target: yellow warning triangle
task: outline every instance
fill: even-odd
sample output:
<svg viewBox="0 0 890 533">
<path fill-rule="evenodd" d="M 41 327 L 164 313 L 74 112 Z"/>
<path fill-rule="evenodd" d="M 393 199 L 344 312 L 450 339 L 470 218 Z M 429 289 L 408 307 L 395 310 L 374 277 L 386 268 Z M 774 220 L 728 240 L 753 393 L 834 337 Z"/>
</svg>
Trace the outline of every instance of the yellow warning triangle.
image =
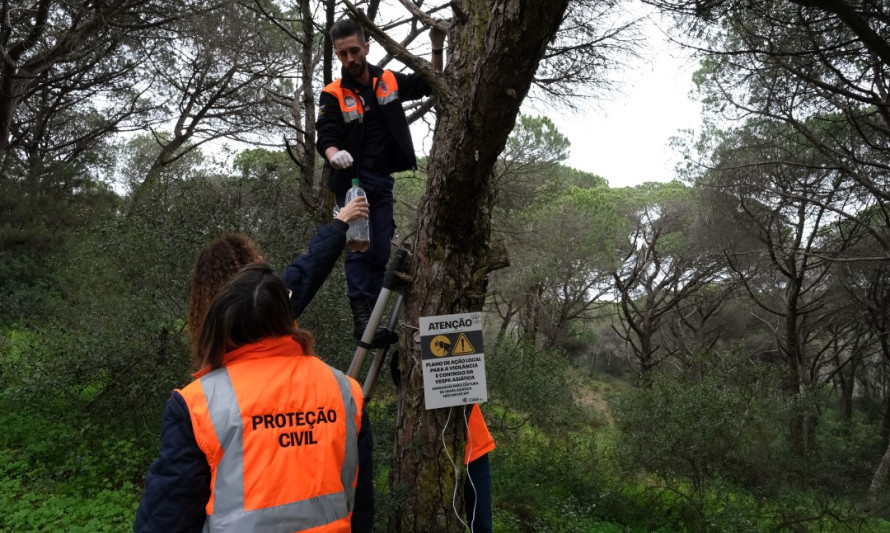
<svg viewBox="0 0 890 533">
<path fill-rule="evenodd" d="M 455 343 L 454 347 L 452 351 L 452 355 L 463 355 L 474 354 L 475 350 L 474 348 L 464 333 L 460 333 L 460 334 Z"/>
</svg>

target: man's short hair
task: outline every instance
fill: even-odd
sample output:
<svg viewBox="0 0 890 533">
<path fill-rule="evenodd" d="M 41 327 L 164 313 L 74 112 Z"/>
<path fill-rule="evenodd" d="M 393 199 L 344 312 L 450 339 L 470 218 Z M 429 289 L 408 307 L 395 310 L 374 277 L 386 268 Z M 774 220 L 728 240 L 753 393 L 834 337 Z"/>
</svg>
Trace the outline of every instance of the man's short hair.
<svg viewBox="0 0 890 533">
<path fill-rule="evenodd" d="M 360 42 L 366 42 L 365 33 L 363 27 L 352 19 L 345 18 L 338 21 L 332 26 L 329 32 L 332 41 L 334 41 L 355 35 L 359 38 Z"/>
</svg>

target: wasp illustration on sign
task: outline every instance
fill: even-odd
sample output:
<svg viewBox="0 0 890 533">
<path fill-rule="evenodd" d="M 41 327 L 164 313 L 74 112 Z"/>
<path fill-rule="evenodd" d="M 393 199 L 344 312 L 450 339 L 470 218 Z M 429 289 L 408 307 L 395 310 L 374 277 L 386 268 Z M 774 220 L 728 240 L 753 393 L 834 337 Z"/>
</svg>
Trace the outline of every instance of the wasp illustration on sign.
<svg viewBox="0 0 890 533">
<path fill-rule="evenodd" d="M 430 349 L 433 355 L 437 357 L 442 357 L 447 355 L 450 353 L 452 346 L 450 339 L 444 335 L 437 335 L 432 340 L 430 344 Z"/>
</svg>

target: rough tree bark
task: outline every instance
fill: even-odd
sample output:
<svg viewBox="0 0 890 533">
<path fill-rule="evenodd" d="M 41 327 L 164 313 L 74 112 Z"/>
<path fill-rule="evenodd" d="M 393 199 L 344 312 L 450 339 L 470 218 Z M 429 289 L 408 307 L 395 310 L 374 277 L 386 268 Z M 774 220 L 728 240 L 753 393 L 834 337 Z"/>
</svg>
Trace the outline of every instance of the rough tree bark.
<svg viewBox="0 0 890 533">
<path fill-rule="evenodd" d="M 418 231 L 414 245 L 413 285 L 406 302 L 405 321 L 417 325 L 420 317 L 481 310 L 485 298 L 488 272 L 504 264 L 490 246 L 490 225 L 493 196 L 493 167 L 503 149 L 548 43 L 554 38 L 568 6 L 568 0 L 464 0 L 451 3 L 454 15 L 448 34 L 447 66 L 443 74 L 436 74 L 424 60 L 392 54 L 429 79 L 435 91 L 437 120 L 429 162 L 427 189 L 420 206 Z M 420 348 L 407 327 L 400 340 L 400 365 L 402 376 L 397 415 L 396 463 L 391 473 L 392 492 L 398 502 L 389 521 L 394 531 L 464 531 L 451 507 L 457 479 L 449 455 L 460 467 L 466 438 L 461 410 L 455 408 L 446 427 L 449 409 L 424 410 Z M 369 29 L 377 40 L 388 39 L 377 29 Z M 461 485 L 457 485 L 457 506 L 462 508 Z M 357 11 L 352 13 L 365 24 L 370 22 Z M 392 42 L 384 46 L 391 54 L 397 43 Z"/>
</svg>

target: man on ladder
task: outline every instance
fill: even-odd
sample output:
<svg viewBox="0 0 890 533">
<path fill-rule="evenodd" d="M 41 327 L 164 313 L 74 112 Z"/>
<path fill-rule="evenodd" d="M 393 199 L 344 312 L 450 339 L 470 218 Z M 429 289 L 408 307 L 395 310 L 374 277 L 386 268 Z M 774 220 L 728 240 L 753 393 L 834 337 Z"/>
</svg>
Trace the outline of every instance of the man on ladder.
<svg viewBox="0 0 890 533">
<path fill-rule="evenodd" d="M 384 70 L 367 62 L 369 45 L 363 28 L 353 20 L 344 19 L 335 23 L 330 30 L 335 52 L 342 65 L 340 78 L 324 88 L 319 99 L 320 107 L 316 124 L 317 136 L 316 149 L 333 168 L 327 185 L 334 192 L 338 206 L 342 206 L 352 178 L 357 176 L 370 204 L 371 249 L 362 253 L 347 252 L 345 267 L 348 293 L 354 321 L 354 337 L 359 345 L 348 374 L 357 379 L 364 352 L 371 348 L 380 349 L 365 382 L 364 396 L 369 399 L 387 347 L 398 341 L 393 331 L 401 300 L 394 306 L 389 326 L 365 335 L 369 322 L 376 328 L 386 301 L 377 302 L 383 288 L 394 228 L 392 192 L 394 181 L 390 173 L 417 168 L 407 120 L 401 102 L 423 98 L 432 94 L 432 89 L 420 76 Z M 491 476 L 487 453 L 496 447 L 477 405 L 473 405 L 468 421 L 468 441 L 464 462 L 468 473 L 465 504 L 470 528 L 473 533 L 491 532 Z M 434 26 L 430 31 L 432 66 L 439 72 L 443 70 L 444 31 Z M 397 253 L 393 270 L 398 272 L 406 259 Z M 393 277 L 383 294 L 387 297 L 398 285 Z M 393 377 L 398 382 L 397 365 Z"/>
<path fill-rule="evenodd" d="M 431 95 L 432 89 L 419 75 L 398 73 L 369 64 L 366 58 L 370 45 L 361 26 L 351 19 L 344 19 L 335 23 L 330 30 L 335 52 L 342 65 L 341 78 L 326 86 L 319 97 L 320 107 L 316 124 L 317 134 L 316 148 L 333 169 L 327 184 L 335 194 L 337 205 L 342 207 L 352 178 L 357 177 L 366 193 L 370 208 L 371 249 L 367 252 L 347 252 L 345 265 L 348 293 L 354 321 L 354 339 L 360 341 L 381 288 L 395 226 L 393 218 L 393 173 L 416 168 L 414 149 L 402 101 L 419 99 Z M 431 63 L 437 71 L 442 71 L 445 33 L 436 27 L 429 32 L 432 45 Z M 381 330 L 373 339 L 372 345 L 378 346 L 394 342 Z"/>
</svg>

